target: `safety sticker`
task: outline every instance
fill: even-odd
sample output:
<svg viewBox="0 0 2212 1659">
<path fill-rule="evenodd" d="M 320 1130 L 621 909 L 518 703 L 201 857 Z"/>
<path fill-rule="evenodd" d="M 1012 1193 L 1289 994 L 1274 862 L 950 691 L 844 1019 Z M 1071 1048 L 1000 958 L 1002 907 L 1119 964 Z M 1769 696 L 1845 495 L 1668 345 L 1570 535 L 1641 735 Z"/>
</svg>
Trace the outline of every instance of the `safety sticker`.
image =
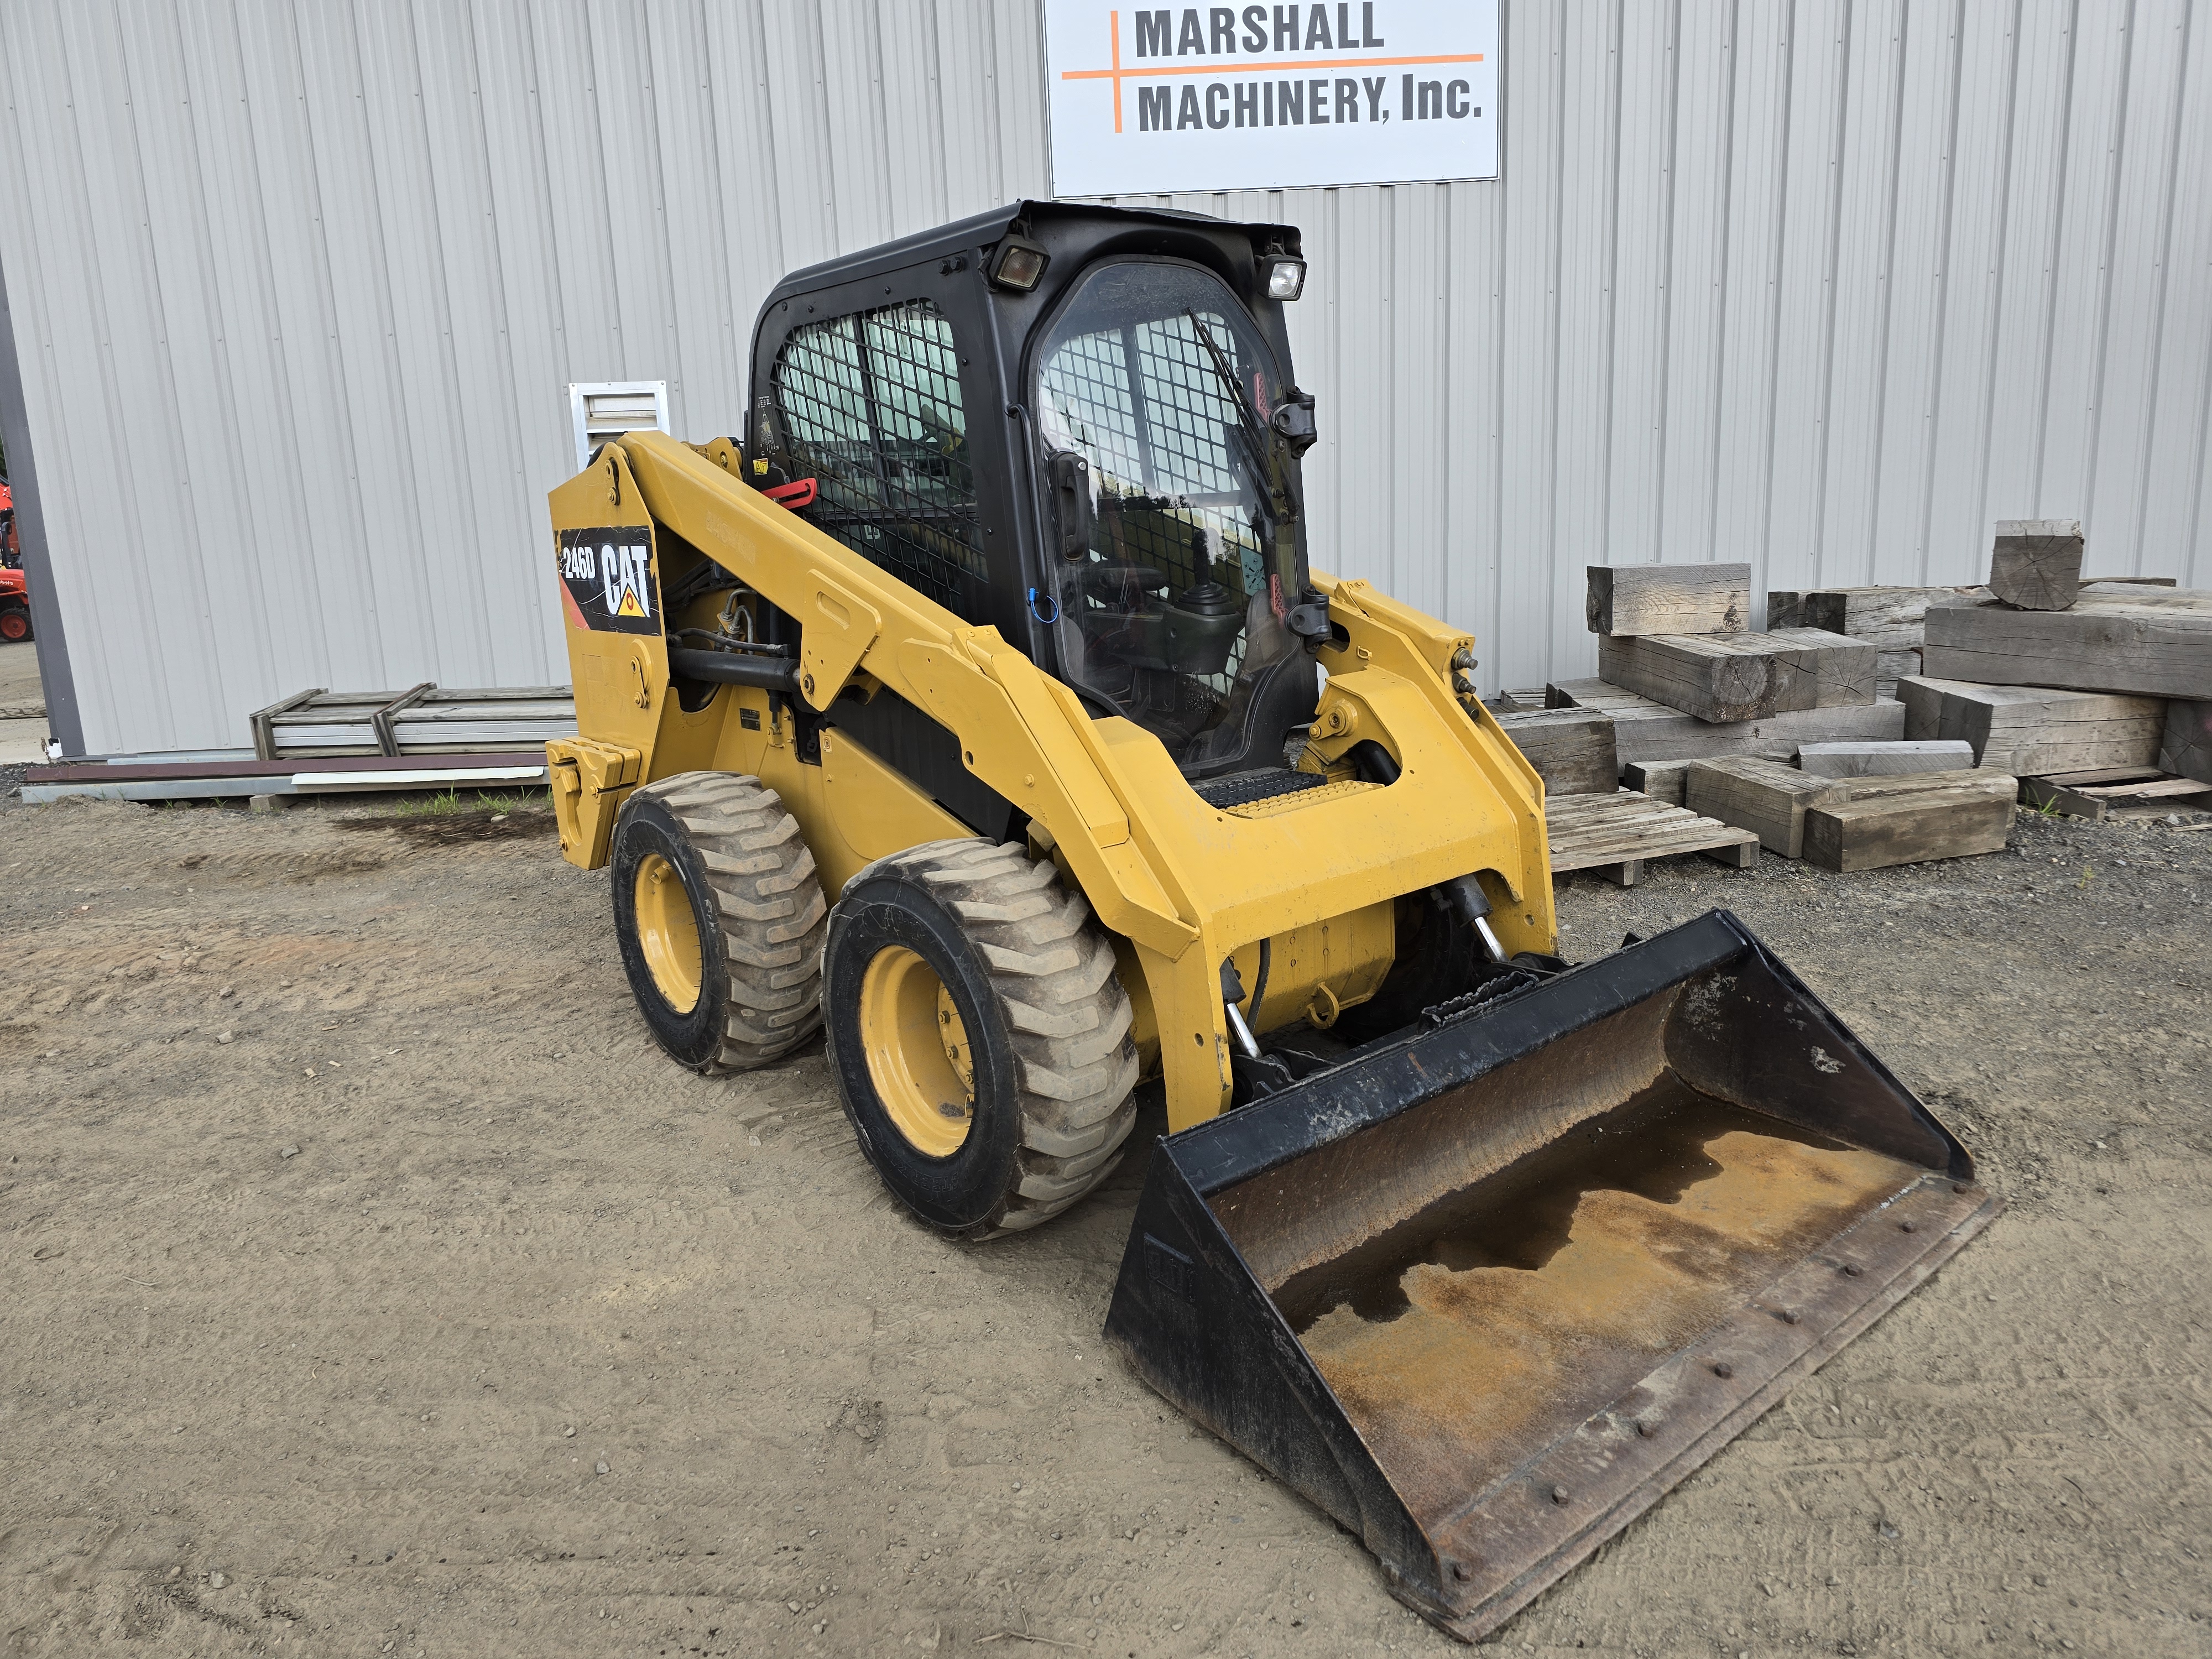
<svg viewBox="0 0 2212 1659">
<path fill-rule="evenodd" d="M 593 630 L 650 635 L 661 631 L 654 613 L 656 602 L 650 531 L 642 526 L 570 529 L 559 532 L 558 559 L 571 625 Z"/>
</svg>

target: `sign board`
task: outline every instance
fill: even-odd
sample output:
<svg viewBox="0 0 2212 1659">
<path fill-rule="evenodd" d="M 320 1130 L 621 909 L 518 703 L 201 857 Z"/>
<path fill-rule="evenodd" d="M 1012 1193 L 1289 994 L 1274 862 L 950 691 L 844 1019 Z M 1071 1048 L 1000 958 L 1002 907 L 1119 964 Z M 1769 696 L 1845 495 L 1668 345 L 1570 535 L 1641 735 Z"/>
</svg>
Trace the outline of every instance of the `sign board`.
<svg viewBox="0 0 2212 1659">
<path fill-rule="evenodd" d="M 1156 7 L 1091 0 L 1046 0 L 1053 191 L 1062 198 L 1495 178 L 1497 174 L 1498 0 L 1329 0 L 1306 3 Z"/>
</svg>

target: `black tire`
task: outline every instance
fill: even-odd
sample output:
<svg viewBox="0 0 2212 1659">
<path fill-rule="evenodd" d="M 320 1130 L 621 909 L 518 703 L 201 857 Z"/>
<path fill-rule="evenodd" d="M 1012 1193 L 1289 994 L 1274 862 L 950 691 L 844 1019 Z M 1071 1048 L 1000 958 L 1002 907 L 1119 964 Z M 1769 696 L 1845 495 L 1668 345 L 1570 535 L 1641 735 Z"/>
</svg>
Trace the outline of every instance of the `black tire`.
<svg viewBox="0 0 2212 1659">
<path fill-rule="evenodd" d="M 707 1076 L 753 1069 L 784 1057 L 807 1040 L 820 1025 L 820 967 L 828 912 L 811 854 L 777 793 L 750 776 L 695 771 L 640 787 L 625 801 L 614 828 L 611 869 L 616 927 L 625 972 L 643 1017 L 663 1048 L 681 1063 Z M 657 879 L 679 878 L 697 938 L 697 994 L 687 1007 L 657 979 L 640 925 L 641 867 Z"/>
<path fill-rule="evenodd" d="M 0 642 L 16 643 L 31 641 L 34 636 L 31 615 L 27 605 L 16 605 L 0 609 Z"/>
<path fill-rule="evenodd" d="M 1052 863 L 1031 860 L 1021 846 L 972 839 L 927 843 L 874 862 L 852 878 L 832 912 L 824 968 L 826 1043 L 831 1070 L 861 1148 L 890 1191 L 922 1220 L 950 1234 L 979 1240 L 1030 1228 L 1066 1209 L 1110 1173 L 1134 1121 L 1138 1055 L 1130 1035 L 1132 1005 L 1116 975 L 1112 942 L 1081 895 L 1065 890 Z M 860 1029 L 863 983 L 879 954 L 902 951 L 915 953 L 949 996 L 964 1030 L 973 1083 L 966 1139 L 948 1156 L 928 1156 L 899 1128 L 879 1087 Z"/>
</svg>

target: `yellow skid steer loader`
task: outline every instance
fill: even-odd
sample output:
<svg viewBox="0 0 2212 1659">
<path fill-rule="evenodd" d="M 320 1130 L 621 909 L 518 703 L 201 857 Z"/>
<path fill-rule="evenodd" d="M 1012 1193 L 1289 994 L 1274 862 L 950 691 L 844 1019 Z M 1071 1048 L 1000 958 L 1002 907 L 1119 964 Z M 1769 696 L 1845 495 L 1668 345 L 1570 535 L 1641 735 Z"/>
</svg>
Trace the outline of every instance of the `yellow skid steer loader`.
<svg viewBox="0 0 2212 1659">
<path fill-rule="evenodd" d="M 1316 436 L 1314 401 L 1293 383 L 1284 314 L 1305 278 L 1297 230 L 1171 213 L 1028 202 L 792 275 L 766 301 L 754 334 L 744 435 L 695 445 L 629 432 L 550 497 L 580 737 L 549 745 L 564 856 L 610 874 L 621 956 L 645 1021 L 674 1059 L 708 1075 L 773 1063 L 819 1030 L 857 1140 L 891 1193 L 945 1234 L 978 1241 L 1031 1228 L 1079 1200 L 1120 1158 L 1143 1086 L 1163 1094 L 1170 1133 L 1153 1149 L 1106 1330 L 1149 1383 L 1364 1539 L 1401 1598 L 1464 1638 L 1489 1631 L 1630 1520 L 1952 1254 L 1994 1213 L 1962 1146 L 1734 917 L 1718 912 L 1578 969 L 1558 958 L 1540 783 L 1476 696 L 1471 637 L 1308 562 L 1299 459 Z"/>
</svg>

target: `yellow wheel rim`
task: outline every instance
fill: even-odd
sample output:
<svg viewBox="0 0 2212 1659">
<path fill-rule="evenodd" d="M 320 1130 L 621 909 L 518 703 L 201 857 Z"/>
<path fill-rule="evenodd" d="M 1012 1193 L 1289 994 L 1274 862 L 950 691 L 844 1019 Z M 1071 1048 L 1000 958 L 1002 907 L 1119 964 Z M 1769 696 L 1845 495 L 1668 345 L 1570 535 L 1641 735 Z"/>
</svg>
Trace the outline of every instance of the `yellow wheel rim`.
<svg viewBox="0 0 2212 1659">
<path fill-rule="evenodd" d="M 702 965 L 701 943 L 690 899 L 676 866 L 658 854 L 647 854 L 639 863 L 635 881 L 634 904 L 638 935 L 644 959 L 659 994 L 678 1014 L 690 1013 L 699 1000 Z"/>
<path fill-rule="evenodd" d="M 973 1064 L 967 1033 L 950 994 L 938 975 L 916 952 L 896 945 L 878 952 L 864 973 L 860 998 L 860 1033 L 875 1090 L 896 1129 L 919 1152 L 930 1158 L 948 1158 L 964 1144 L 972 1127 L 974 1105 Z"/>
</svg>

